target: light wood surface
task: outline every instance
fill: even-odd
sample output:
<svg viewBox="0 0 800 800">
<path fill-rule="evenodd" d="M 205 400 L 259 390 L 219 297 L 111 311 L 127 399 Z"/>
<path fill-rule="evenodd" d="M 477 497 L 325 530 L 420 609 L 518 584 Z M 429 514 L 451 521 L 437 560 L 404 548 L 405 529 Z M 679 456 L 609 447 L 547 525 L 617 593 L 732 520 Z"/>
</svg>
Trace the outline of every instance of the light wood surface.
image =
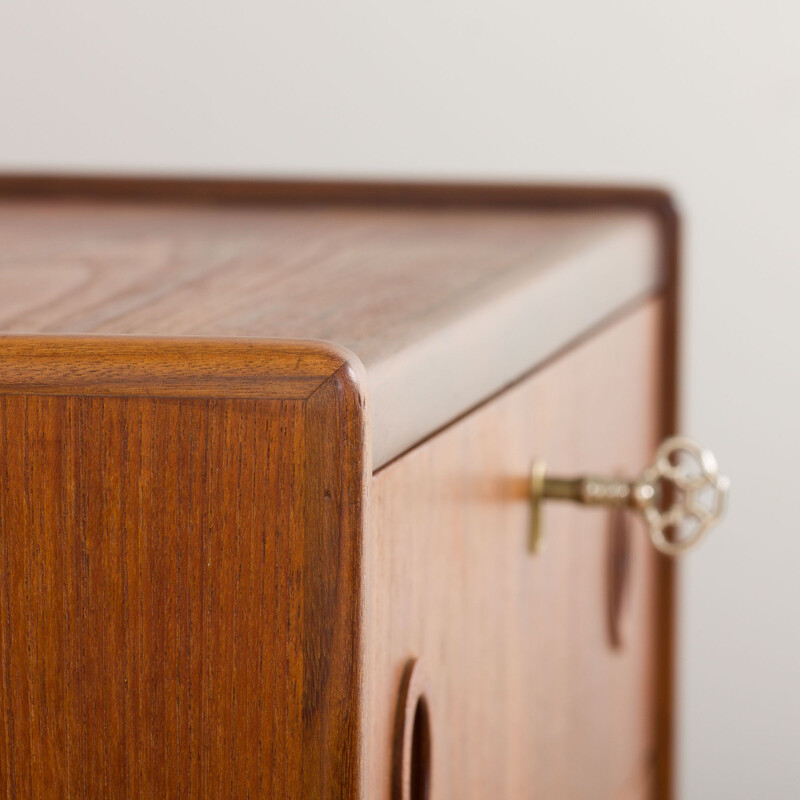
<svg viewBox="0 0 800 800">
<path fill-rule="evenodd" d="M 656 779 L 656 772 L 651 762 L 645 762 L 633 773 L 614 800 L 650 800 L 660 797 L 658 783 Z"/>
<path fill-rule="evenodd" d="M 370 203 L 368 186 L 326 200 L 325 186 L 318 187 L 318 199 L 297 204 L 301 184 L 276 189 L 263 203 L 125 201 L 124 184 L 115 200 L 30 198 L 6 181 L 0 183 L 0 332 L 17 333 L 306 338 L 328 340 L 351 350 L 366 366 L 373 419 L 373 452 L 376 469 L 507 385 L 626 306 L 660 289 L 666 278 L 662 254 L 664 208 L 643 192 L 638 202 L 624 195 L 575 192 L 571 208 L 561 192 L 532 189 L 477 187 L 459 192 L 453 187 L 432 205 L 431 187 L 399 187 Z"/>
<path fill-rule="evenodd" d="M 634 776 L 669 756 L 661 727 L 660 695 L 669 637 L 661 616 L 668 584 L 667 562 L 652 548 L 638 519 L 629 519 L 627 634 L 621 647 L 610 637 L 608 596 L 615 579 L 609 561 L 614 516 L 604 510 L 548 505 L 543 515 L 548 537 L 546 552 L 534 557 L 527 550 L 528 525 L 527 474 L 534 456 L 546 457 L 554 472 L 636 473 L 650 459 L 664 426 L 663 384 L 660 366 L 664 306 L 654 300 L 378 473 L 373 481 L 370 534 L 365 543 L 365 695 L 365 798 L 390 798 L 390 753 L 401 674 L 410 659 L 421 658 L 426 670 L 432 735 L 432 799 L 483 798 L 586 800 L 653 795 L 626 788 Z"/>
<path fill-rule="evenodd" d="M 362 374 L 333 349 L 309 343 L 199 342 L 125 339 L 81 341 L 21 338 L 6 342 L 0 354 L 3 385 L 0 400 L 0 796 L 28 800 L 83 798 L 356 797 L 358 790 L 360 651 L 360 554 L 368 462 Z M 139 383 L 150 362 L 153 375 Z"/>
</svg>

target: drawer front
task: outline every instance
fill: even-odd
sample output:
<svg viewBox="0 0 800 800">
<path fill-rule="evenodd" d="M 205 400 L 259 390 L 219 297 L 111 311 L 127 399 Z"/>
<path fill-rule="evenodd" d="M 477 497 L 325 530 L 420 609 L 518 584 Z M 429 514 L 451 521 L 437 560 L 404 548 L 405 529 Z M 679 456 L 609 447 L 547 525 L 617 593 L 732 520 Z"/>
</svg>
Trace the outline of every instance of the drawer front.
<svg viewBox="0 0 800 800">
<path fill-rule="evenodd" d="M 528 549 L 530 514 L 527 491 L 531 460 L 541 455 L 556 472 L 634 473 L 649 461 L 664 430 L 665 407 L 662 368 L 664 301 L 654 298 L 375 475 L 365 544 L 364 797 L 399 797 L 389 776 L 399 772 L 403 749 L 397 702 L 408 663 L 418 658 L 416 690 L 424 695 L 430 727 L 430 798 L 605 798 L 654 796 L 657 781 L 636 776 L 666 774 L 667 728 L 663 718 L 669 679 L 670 567 L 651 545 L 639 520 L 617 512 L 549 504 L 542 517 L 548 539 L 545 551 L 533 556 Z M 414 769 L 427 771 L 426 758 L 414 756 Z"/>
</svg>

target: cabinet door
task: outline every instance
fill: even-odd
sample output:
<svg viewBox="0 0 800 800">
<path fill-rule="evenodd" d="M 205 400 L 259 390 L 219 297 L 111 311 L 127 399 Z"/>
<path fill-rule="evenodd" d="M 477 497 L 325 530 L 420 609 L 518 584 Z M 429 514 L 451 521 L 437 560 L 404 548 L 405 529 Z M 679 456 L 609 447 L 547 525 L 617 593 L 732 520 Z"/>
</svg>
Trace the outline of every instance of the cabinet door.
<svg viewBox="0 0 800 800">
<path fill-rule="evenodd" d="M 414 687 L 424 705 L 409 704 L 408 754 L 413 769 L 429 771 L 429 794 L 420 775 L 410 797 L 453 798 L 546 798 L 600 800 L 631 796 L 652 797 L 667 783 L 671 576 L 668 561 L 654 550 L 639 519 L 625 513 L 555 504 L 545 505 L 546 548 L 536 556 L 529 552 L 528 476 L 533 457 L 543 457 L 556 472 L 635 473 L 649 461 L 666 425 L 663 369 L 664 301 L 652 299 L 374 475 L 370 524 L 365 540 L 366 598 L 364 738 L 364 797 L 399 797 L 390 777 L 402 752 L 398 723 L 398 698 L 407 664 L 418 658 Z M 429 722 L 430 752 L 419 747 Z M 414 711 L 424 706 L 428 716 L 412 724 Z"/>
</svg>

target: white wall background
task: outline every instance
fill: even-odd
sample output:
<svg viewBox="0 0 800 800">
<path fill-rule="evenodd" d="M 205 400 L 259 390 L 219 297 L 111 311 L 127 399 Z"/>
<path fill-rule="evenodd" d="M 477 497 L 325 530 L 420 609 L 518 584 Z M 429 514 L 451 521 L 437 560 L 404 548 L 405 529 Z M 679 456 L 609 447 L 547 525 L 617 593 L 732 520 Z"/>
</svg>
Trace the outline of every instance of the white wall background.
<svg viewBox="0 0 800 800">
<path fill-rule="evenodd" d="M 714 448 L 735 483 L 729 522 L 684 567 L 682 616 L 681 783 L 684 800 L 800 798 L 800 534 L 798 522 L 800 423 L 800 255 L 800 4 L 795 0 L 674 0 L 657 4 L 643 0 L 529 0 L 350 2 L 95 2 L 0 4 L 0 168 L 380 175 L 652 181 L 673 187 L 687 216 L 686 430 Z"/>
</svg>

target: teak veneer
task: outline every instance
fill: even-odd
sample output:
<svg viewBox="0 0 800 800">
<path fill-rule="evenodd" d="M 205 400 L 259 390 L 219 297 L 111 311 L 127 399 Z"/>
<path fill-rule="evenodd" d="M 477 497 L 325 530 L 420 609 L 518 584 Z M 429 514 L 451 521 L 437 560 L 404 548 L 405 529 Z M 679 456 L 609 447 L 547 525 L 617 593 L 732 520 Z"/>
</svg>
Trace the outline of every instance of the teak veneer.
<svg viewBox="0 0 800 800">
<path fill-rule="evenodd" d="M 568 508 L 547 510 L 550 546 L 536 557 L 528 553 L 527 469 L 538 454 L 562 471 L 639 469 L 676 422 L 677 221 L 667 195 L 647 189 L 36 177 L 0 178 L 0 795 L 11 798 L 521 798 L 667 798 L 671 796 L 672 570 L 628 517 Z"/>
</svg>

